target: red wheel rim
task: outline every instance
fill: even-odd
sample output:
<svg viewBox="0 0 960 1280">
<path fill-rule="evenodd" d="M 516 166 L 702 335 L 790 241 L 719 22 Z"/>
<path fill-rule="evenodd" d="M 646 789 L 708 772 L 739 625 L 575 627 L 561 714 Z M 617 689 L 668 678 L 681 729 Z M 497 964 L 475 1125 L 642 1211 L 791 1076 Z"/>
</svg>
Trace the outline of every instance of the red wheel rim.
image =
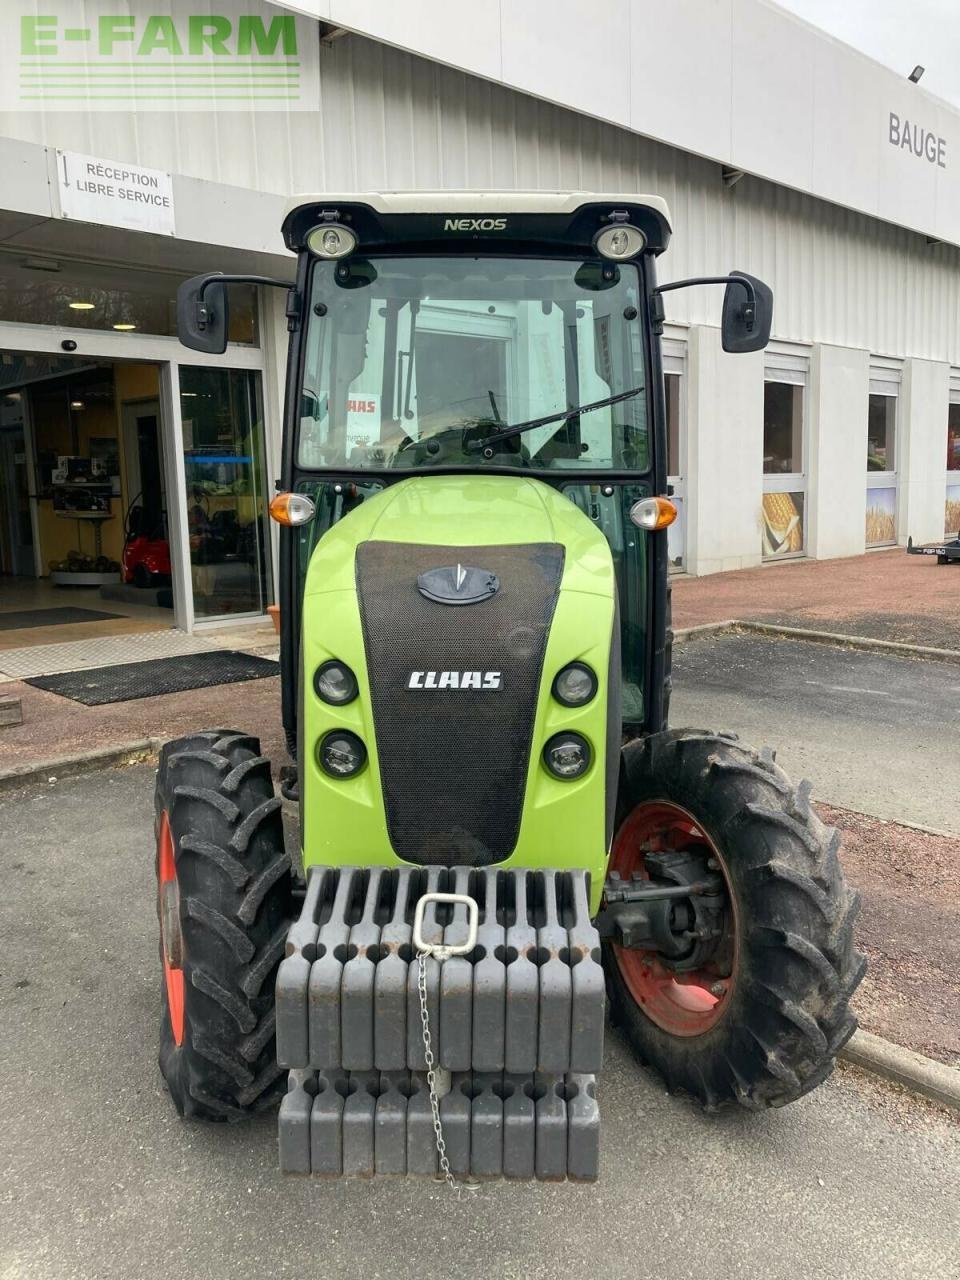
<svg viewBox="0 0 960 1280">
<path fill-rule="evenodd" d="M 609 868 L 628 880 L 635 872 L 646 878 L 645 853 L 676 849 L 701 849 L 714 859 L 723 874 L 732 911 L 727 912 L 730 935 L 727 953 L 732 957 L 728 973 L 708 968 L 676 974 L 655 952 L 614 946 L 616 961 L 629 993 L 648 1018 L 668 1033 L 683 1037 L 701 1036 L 712 1029 L 724 1016 L 732 998 L 738 965 L 739 937 L 736 903 L 725 862 L 714 843 L 689 812 L 674 804 L 663 800 L 640 803 L 622 824 L 614 839 Z"/>
<path fill-rule="evenodd" d="M 171 951 L 170 940 L 166 935 L 165 919 L 169 919 L 164 902 L 164 895 L 172 892 L 176 895 L 177 879 L 172 836 L 167 811 L 162 811 L 158 832 L 158 892 L 160 896 L 161 953 L 167 1001 L 173 1035 L 176 1045 L 182 1045 L 184 1037 L 184 973 L 182 968 L 172 964 L 169 958 Z"/>
</svg>

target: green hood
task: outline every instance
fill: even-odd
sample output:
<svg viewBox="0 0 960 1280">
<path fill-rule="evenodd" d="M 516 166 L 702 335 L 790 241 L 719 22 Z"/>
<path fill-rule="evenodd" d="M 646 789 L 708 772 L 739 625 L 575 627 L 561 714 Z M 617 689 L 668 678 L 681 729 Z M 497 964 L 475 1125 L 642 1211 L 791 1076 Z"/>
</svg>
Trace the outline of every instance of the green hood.
<svg viewBox="0 0 960 1280">
<path fill-rule="evenodd" d="M 563 589 L 610 597 L 612 568 L 609 546 L 604 536 L 571 501 L 551 487 L 528 477 L 468 475 L 419 476 L 400 482 L 369 499 L 325 534 L 315 549 L 308 572 L 304 596 L 354 588 L 354 549 L 359 542 L 373 540 L 444 546 L 472 546 L 554 542 L 563 544 L 566 550 Z"/>
</svg>

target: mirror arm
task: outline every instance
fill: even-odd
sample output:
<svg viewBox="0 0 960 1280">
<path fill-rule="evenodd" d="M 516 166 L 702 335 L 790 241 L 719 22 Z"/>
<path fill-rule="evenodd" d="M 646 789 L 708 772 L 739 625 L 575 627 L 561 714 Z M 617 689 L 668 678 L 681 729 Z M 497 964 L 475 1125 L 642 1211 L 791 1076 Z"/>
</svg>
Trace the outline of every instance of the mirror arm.
<svg viewBox="0 0 960 1280">
<path fill-rule="evenodd" d="M 299 299 L 295 294 L 294 282 L 258 275 L 238 275 L 219 273 L 211 273 L 204 278 L 198 290 L 196 306 L 196 319 L 199 328 L 204 329 L 211 319 L 210 309 L 205 300 L 206 289 L 213 284 L 246 284 L 263 287 L 274 287 L 288 289 L 295 296 L 288 300 L 287 311 L 288 327 L 299 311 Z M 291 314 L 295 306 L 296 310 Z"/>
<path fill-rule="evenodd" d="M 655 298 L 666 292 L 695 286 L 721 284 L 725 286 L 734 281 L 741 283 L 748 297 L 743 305 L 743 315 L 748 331 L 753 329 L 756 315 L 756 295 L 752 282 L 744 276 L 736 272 L 723 276 L 694 277 L 658 286 L 652 291 Z"/>
</svg>

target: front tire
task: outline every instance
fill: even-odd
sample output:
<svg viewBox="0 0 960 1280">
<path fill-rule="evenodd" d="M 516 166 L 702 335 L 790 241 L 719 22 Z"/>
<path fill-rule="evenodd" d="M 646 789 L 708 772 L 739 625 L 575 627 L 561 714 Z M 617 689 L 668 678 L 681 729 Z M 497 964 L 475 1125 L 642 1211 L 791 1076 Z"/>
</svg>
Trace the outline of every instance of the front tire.
<svg viewBox="0 0 960 1280">
<path fill-rule="evenodd" d="M 283 1072 L 276 1062 L 274 983 L 292 913 L 290 859 L 285 851 L 279 798 L 275 797 L 269 761 L 260 755 L 259 739 L 227 730 L 215 730 L 168 742 L 161 751 L 156 790 L 158 909 L 161 929 L 160 954 L 163 971 L 159 1066 L 179 1114 L 215 1121 L 237 1121 L 277 1102 L 284 1091 Z"/>
<path fill-rule="evenodd" d="M 693 730 L 670 730 L 630 744 L 624 750 L 618 820 L 609 869 L 645 877 L 644 855 L 654 850 L 687 849 L 706 857 L 722 872 L 728 897 L 723 936 L 711 961 L 698 973 L 674 974 L 657 954 L 603 944 L 613 1016 L 620 1022 L 640 1060 L 658 1072 L 671 1091 L 690 1095 L 710 1110 L 732 1101 L 753 1109 L 785 1105 L 817 1086 L 831 1073 L 835 1056 L 857 1027 L 848 1003 L 865 970 L 865 958 L 854 948 L 853 925 L 860 899 L 845 883 L 838 859 L 839 834 L 822 824 L 809 804 L 809 783 L 794 787 L 768 751 L 755 752 L 738 744 L 733 737 Z"/>
</svg>

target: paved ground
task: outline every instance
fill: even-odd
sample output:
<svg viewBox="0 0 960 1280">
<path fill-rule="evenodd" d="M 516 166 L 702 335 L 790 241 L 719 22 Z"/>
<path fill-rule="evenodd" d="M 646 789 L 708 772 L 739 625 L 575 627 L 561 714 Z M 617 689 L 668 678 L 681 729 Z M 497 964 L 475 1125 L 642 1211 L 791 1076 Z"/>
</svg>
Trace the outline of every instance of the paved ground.
<svg viewBox="0 0 960 1280">
<path fill-rule="evenodd" d="M 158 984 L 150 841 L 152 770 L 141 766 L 5 796 L 0 804 L 0 929 L 5 943 L 0 970 L 0 1096 L 4 1125 L 0 1172 L 0 1276 L 18 1280 L 107 1280 L 175 1274 L 179 1280 L 327 1276 L 340 1280 L 444 1276 L 533 1280 L 580 1273 L 679 1280 L 735 1276 L 773 1280 L 877 1280 L 960 1274 L 956 1187 L 960 1181 L 960 1128 L 953 1119 L 844 1069 L 816 1094 L 779 1113 L 706 1117 L 663 1095 L 612 1035 L 602 1090 L 605 1138 L 601 1182 L 595 1187 L 493 1184 L 462 1204 L 431 1182 L 332 1183 L 282 1180 L 276 1171 L 273 1119 L 266 1116 L 247 1129 L 213 1129 L 177 1122 L 154 1067 Z"/>
<path fill-rule="evenodd" d="M 851 558 L 825 561 L 803 560 L 695 579 L 681 576 L 674 579 L 673 600 L 674 625 L 679 628 L 734 618 L 775 622 L 792 626 L 960 650 L 960 566 L 938 566 L 934 558 L 909 556 L 900 548 Z"/>
<path fill-rule="evenodd" d="M 874 1033 L 960 1068 L 960 973 L 956 959 L 960 953 L 960 840 L 930 835 L 844 810 L 820 805 L 822 819 L 841 829 L 843 840 L 841 856 L 846 876 L 861 893 L 862 905 L 857 937 L 869 960 L 867 972 L 855 998 L 860 1024 Z"/>
<path fill-rule="evenodd" d="M 92 707 L 35 688 L 21 681 L 4 680 L 0 673 L 0 695 L 20 697 L 24 723 L 0 730 L 0 770 L 47 760 L 66 754 L 123 745 L 136 739 L 173 737 L 199 727 L 222 726 L 248 729 L 261 735 L 265 752 L 273 759 L 276 768 L 287 762 L 280 716 L 279 679 L 265 679 Z M 279 644 L 272 625 L 242 625 L 188 637 L 178 632 L 160 633 L 162 643 L 171 647 L 149 657 L 224 648 L 276 657 Z M 38 664 L 36 671 L 72 670 L 91 665 L 135 661 L 156 639 L 158 632 L 143 638 L 117 637 L 55 646 L 69 654 L 62 664 Z"/>
<path fill-rule="evenodd" d="M 842 807 L 896 821 L 913 822 L 960 835 L 960 771 L 957 766 L 957 743 L 960 730 L 960 667 L 953 664 L 871 654 L 801 641 L 772 639 L 749 634 L 699 638 L 677 649 L 672 723 L 699 724 L 727 729 L 758 745 L 773 745 L 786 772 L 813 780 L 816 798 Z"/>
</svg>

